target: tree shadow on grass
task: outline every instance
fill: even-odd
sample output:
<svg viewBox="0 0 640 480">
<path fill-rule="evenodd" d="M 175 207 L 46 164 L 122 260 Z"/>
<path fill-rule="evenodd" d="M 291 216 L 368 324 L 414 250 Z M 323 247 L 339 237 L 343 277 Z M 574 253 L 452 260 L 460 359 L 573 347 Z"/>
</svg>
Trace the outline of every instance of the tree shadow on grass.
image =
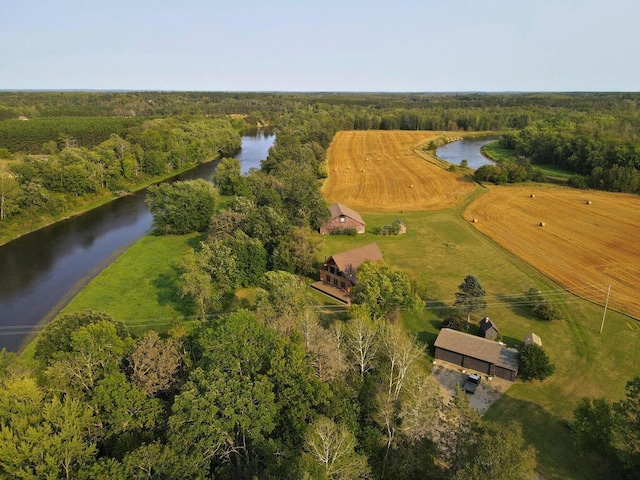
<svg viewBox="0 0 640 480">
<path fill-rule="evenodd" d="M 498 294 L 497 297 L 500 302 L 508 306 L 511 311 L 515 314 L 524 318 L 532 320 L 539 320 L 535 316 L 531 307 L 528 303 L 530 300 L 524 295 L 517 297 L 513 297 L 513 295 L 502 294 Z"/>
<path fill-rule="evenodd" d="M 200 243 L 206 241 L 208 235 L 205 232 L 187 240 L 187 244 L 192 248 L 197 251 L 201 250 L 200 249 Z"/>
<path fill-rule="evenodd" d="M 161 306 L 172 305 L 174 309 L 184 316 L 189 316 L 195 314 L 195 309 L 192 302 L 189 298 L 179 296 L 178 281 L 180 277 L 179 269 L 175 266 L 171 266 L 171 273 L 158 276 L 152 282 L 157 291 L 157 301 Z"/>
<path fill-rule="evenodd" d="M 613 465 L 606 459 L 594 452 L 582 455 L 576 446 L 567 420 L 557 417 L 535 403 L 511 397 L 508 393 L 491 406 L 483 419 L 503 424 L 515 418 L 522 426 L 526 442 L 533 445 L 537 451 L 537 460 L 538 466 L 536 470 L 543 478 L 565 478 L 591 480 L 603 478 L 619 478 L 611 475 Z"/>
</svg>

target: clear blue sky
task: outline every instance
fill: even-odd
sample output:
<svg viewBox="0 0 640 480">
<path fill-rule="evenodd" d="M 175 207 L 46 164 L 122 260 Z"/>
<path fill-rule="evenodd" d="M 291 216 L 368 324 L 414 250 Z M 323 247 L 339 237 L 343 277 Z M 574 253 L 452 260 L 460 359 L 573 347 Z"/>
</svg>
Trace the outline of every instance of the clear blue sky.
<svg viewBox="0 0 640 480">
<path fill-rule="evenodd" d="M 242 91 L 640 91 L 640 2 L 636 0 L 383 0 L 207 0 L 0 0 L 0 89 L 102 89 Z"/>
</svg>

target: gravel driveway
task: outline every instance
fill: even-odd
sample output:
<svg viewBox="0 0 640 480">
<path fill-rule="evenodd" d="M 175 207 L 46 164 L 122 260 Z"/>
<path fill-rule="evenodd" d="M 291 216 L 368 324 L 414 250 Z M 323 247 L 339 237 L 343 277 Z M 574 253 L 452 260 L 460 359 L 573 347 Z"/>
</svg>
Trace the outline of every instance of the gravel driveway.
<svg viewBox="0 0 640 480">
<path fill-rule="evenodd" d="M 487 374 L 481 374 L 482 380 L 480 384 L 473 395 L 469 395 L 470 406 L 483 415 L 494 402 L 498 400 L 513 383 L 497 377 L 493 377 L 489 380 Z M 468 370 L 463 374 L 464 369 L 461 366 L 438 360 L 432 369 L 431 376 L 439 383 L 444 398 L 446 402 L 454 396 L 456 385 L 463 385 L 469 373 L 479 373 Z"/>
</svg>

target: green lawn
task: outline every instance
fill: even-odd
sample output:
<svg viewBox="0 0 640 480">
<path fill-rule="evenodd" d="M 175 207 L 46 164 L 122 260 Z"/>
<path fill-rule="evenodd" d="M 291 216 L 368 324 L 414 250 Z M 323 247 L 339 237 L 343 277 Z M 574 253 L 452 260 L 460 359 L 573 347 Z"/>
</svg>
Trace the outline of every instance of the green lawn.
<svg viewBox="0 0 640 480">
<path fill-rule="evenodd" d="M 440 320 L 452 312 L 451 307 L 457 287 L 468 273 L 478 276 L 488 296 L 487 314 L 495 321 L 508 345 L 518 345 L 526 333 L 533 331 L 541 337 L 546 351 L 556 366 L 556 373 L 544 382 L 516 383 L 486 414 L 487 419 L 501 423 L 514 417 L 523 424 L 526 438 L 538 448 L 539 472 L 547 479 L 595 479 L 600 477 L 596 459 L 579 457 L 576 452 L 566 425 L 580 396 L 605 397 L 613 401 L 622 398 L 626 381 L 640 374 L 640 324 L 616 312 L 608 312 L 604 333 L 598 334 L 604 308 L 573 296 L 478 232 L 461 217 L 461 207 L 437 212 L 393 213 L 361 212 L 369 229 L 400 219 L 408 226 L 408 234 L 399 236 L 377 236 L 370 233 L 356 236 L 323 236 L 320 258 L 372 242 L 378 243 L 385 257 L 391 264 L 407 270 L 425 287 L 428 299 L 425 312 L 404 314 L 403 323 L 431 347 L 438 333 Z M 80 292 L 62 312 L 70 312 L 90 308 L 107 312 L 127 323 L 135 333 L 148 328 L 165 329 L 188 313 L 188 306 L 174 293 L 177 274 L 174 265 L 189 247 L 196 246 L 201 237 L 189 236 L 148 236 L 136 243 Z M 521 295 L 532 286 L 554 294 L 565 319 L 554 322 L 545 322 L 534 319 L 528 307 L 517 304 Z M 253 300 L 251 289 L 238 293 L 238 305 L 251 304 Z M 467 201 L 484 192 L 478 187 Z M 318 304 L 328 303 L 325 298 L 318 298 Z M 331 315 L 332 309 L 327 306 L 324 314 Z"/>
<path fill-rule="evenodd" d="M 178 274 L 175 268 L 175 262 L 186 253 L 187 248 L 196 247 L 202 236 L 192 234 L 183 236 L 147 236 L 138 241 L 117 259 L 76 295 L 70 303 L 62 310 L 60 314 L 88 309 L 103 311 L 125 322 L 134 334 L 150 328 L 165 331 L 175 322 L 191 314 L 188 304 L 175 293 Z"/>
<path fill-rule="evenodd" d="M 567 180 L 576 174 L 575 173 L 564 169 L 555 165 L 534 164 L 533 169 L 541 172 L 548 177 L 558 179 Z"/>
<path fill-rule="evenodd" d="M 494 141 L 484 145 L 481 149 L 482 153 L 487 157 L 494 161 L 499 162 L 505 160 L 513 160 L 515 157 L 515 150 L 501 147 L 499 141 Z"/>
</svg>

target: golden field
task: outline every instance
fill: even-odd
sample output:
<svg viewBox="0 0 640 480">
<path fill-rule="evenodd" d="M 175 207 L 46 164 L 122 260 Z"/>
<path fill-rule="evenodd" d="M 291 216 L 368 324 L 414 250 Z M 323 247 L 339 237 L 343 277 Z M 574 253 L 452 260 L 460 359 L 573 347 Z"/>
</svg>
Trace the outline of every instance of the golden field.
<svg viewBox="0 0 640 480">
<path fill-rule="evenodd" d="M 475 227 L 512 253 L 521 258 L 578 296 L 603 304 L 606 297 L 607 285 L 611 285 L 609 307 L 640 319 L 640 295 L 638 291 L 640 268 L 640 196 L 594 191 L 583 191 L 556 187 L 522 186 L 496 186 L 470 204 L 463 215 Z"/>
<path fill-rule="evenodd" d="M 342 131 L 337 133 L 327 153 L 328 177 L 321 190 L 329 203 L 340 202 L 352 208 L 370 211 L 420 211 L 444 209 L 456 205 L 475 188 L 474 184 L 463 179 L 459 173 L 449 171 L 437 165 L 437 160 L 422 152 L 415 152 L 431 140 L 447 134 L 442 132 L 416 131 Z"/>
</svg>

